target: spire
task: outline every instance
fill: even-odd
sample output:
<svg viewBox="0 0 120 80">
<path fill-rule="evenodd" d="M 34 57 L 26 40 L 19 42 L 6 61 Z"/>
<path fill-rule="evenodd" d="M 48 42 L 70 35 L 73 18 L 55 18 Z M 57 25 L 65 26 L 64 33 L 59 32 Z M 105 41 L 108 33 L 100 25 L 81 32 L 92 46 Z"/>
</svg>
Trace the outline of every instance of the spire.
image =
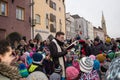
<svg viewBox="0 0 120 80">
<path fill-rule="evenodd" d="M 103 30 L 105 34 L 106 35 L 107 35 L 106 24 L 103 12 L 102 10 L 102 16 L 101 25 Z"/>
<path fill-rule="evenodd" d="M 105 21 L 104 15 L 102 10 L 102 21 Z"/>
</svg>

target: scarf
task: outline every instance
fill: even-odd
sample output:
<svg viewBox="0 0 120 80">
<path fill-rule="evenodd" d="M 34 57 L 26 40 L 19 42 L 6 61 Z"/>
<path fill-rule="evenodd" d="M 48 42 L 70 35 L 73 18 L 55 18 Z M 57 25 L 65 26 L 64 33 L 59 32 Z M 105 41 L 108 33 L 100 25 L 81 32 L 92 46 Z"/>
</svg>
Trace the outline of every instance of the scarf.
<svg viewBox="0 0 120 80">
<path fill-rule="evenodd" d="M 65 70 L 63 57 L 59 57 L 59 62 L 62 67 L 63 72 L 62 77 L 65 77 Z M 51 40 L 56 44 L 58 51 L 58 52 L 62 52 L 62 50 L 60 46 L 56 40 L 56 39 Z"/>
</svg>

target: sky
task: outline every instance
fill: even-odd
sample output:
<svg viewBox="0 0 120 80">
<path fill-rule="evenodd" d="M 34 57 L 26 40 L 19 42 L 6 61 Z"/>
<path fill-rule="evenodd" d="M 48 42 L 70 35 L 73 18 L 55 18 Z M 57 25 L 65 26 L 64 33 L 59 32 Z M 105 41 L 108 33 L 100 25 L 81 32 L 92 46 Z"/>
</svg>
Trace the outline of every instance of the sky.
<svg viewBox="0 0 120 80">
<path fill-rule="evenodd" d="M 94 26 L 96 27 L 101 26 L 101 22 L 102 12 L 103 10 L 104 17 L 106 21 L 107 32 L 109 36 L 113 38 L 120 37 L 120 0 L 65 0 L 66 8 L 66 13 L 70 12 L 71 15 L 77 14 L 81 17 L 83 17 L 87 20 L 91 22 L 93 25 Z"/>
</svg>

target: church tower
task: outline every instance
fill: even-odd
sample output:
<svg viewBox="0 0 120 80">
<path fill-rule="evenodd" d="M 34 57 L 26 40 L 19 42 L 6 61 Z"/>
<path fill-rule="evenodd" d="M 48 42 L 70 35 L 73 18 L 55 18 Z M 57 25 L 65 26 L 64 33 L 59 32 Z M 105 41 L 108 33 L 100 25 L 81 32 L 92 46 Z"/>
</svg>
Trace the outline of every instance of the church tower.
<svg viewBox="0 0 120 80">
<path fill-rule="evenodd" d="M 107 35 L 106 24 L 103 12 L 102 11 L 102 16 L 101 25 L 103 30 L 105 34 L 106 37 Z"/>
</svg>

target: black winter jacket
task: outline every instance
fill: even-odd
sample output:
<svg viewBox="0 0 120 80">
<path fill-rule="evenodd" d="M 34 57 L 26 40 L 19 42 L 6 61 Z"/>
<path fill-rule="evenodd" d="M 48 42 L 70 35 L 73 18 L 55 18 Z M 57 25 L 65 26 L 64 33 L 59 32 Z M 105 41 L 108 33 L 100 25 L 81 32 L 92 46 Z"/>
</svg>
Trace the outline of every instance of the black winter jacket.
<svg viewBox="0 0 120 80">
<path fill-rule="evenodd" d="M 52 41 L 49 45 L 49 48 L 51 55 L 53 61 L 56 67 L 59 66 L 59 57 L 63 57 L 64 59 L 64 57 L 67 53 L 67 50 L 65 50 L 62 48 L 63 46 L 60 41 L 59 41 L 56 39 L 55 39 L 60 47 L 61 47 L 62 51 L 63 52 L 58 52 L 58 50 L 56 44 L 53 42 Z"/>
</svg>

